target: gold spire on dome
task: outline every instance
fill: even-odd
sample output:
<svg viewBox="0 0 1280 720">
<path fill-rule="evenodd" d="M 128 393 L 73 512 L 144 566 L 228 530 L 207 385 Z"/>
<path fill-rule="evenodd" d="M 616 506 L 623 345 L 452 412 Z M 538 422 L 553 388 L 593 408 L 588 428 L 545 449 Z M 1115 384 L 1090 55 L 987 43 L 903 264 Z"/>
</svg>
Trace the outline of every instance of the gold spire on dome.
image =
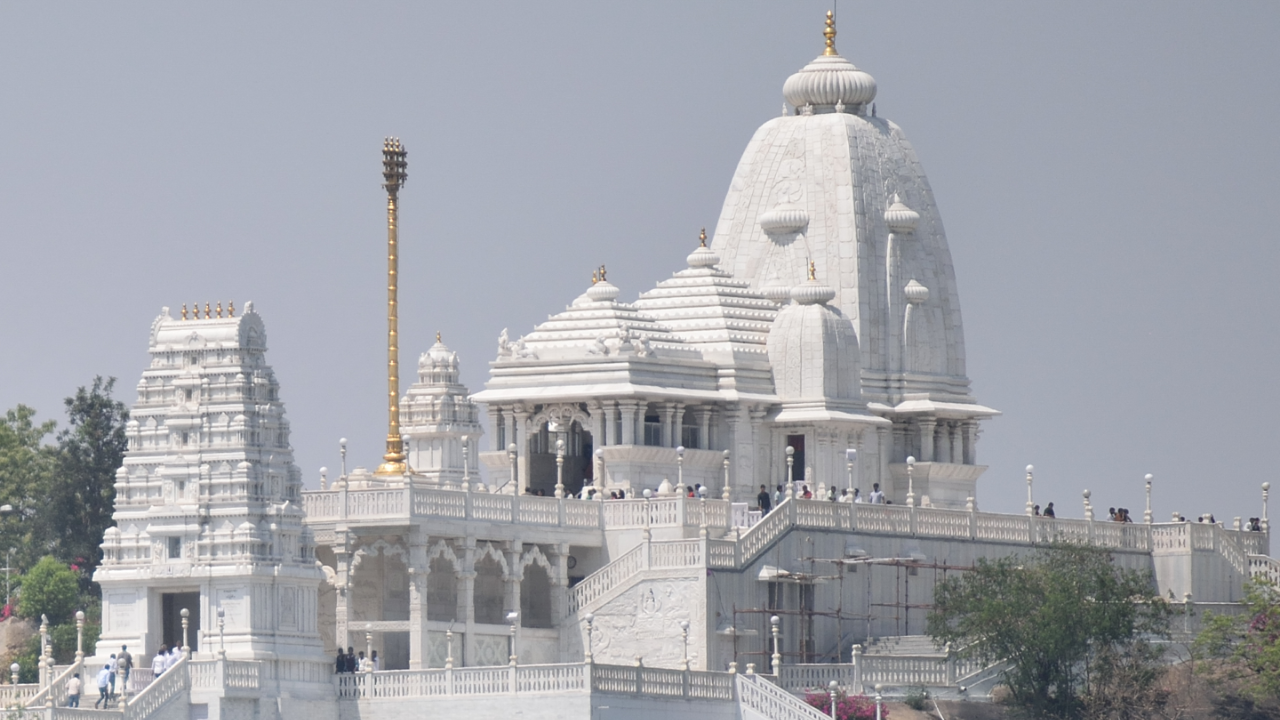
<svg viewBox="0 0 1280 720">
<path fill-rule="evenodd" d="M 598 277 L 597 271 L 593 269 L 591 277 L 592 286 L 599 282 Z"/>
<path fill-rule="evenodd" d="M 206 301 L 204 311 L 204 319 L 211 319 L 211 311 L 210 304 Z"/>
<path fill-rule="evenodd" d="M 219 301 L 216 306 L 216 315 L 219 319 L 223 317 L 223 308 L 221 302 Z"/>
<path fill-rule="evenodd" d="M 437 330 L 435 337 L 436 337 L 436 341 L 437 343 L 441 343 L 442 341 L 441 336 L 441 332 Z"/>
<path fill-rule="evenodd" d="M 385 138 L 383 152 L 383 166 L 384 188 L 387 192 L 388 258 L 388 428 L 384 461 L 374 474 L 382 476 L 399 476 L 408 473 L 399 425 L 398 329 L 398 252 L 397 207 L 398 193 L 407 178 L 407 153 L 398 138 Z"/>
<path fill-rule="evenodd" d="M 825 48 L 823 52 L 823 56 L 834 56 L 838 54 L 834 46 L 834 39 L 837 34 L 833 12 L 829 10 L 826 15 L 826 27 L 823 33 L 825 37 Z"/>
<path fill-rule="evenodd" d="M 815 264 L 811 259 L 808 264 L 808 280 L 816 282 L 816 273 Z"/>
<path fill-rule="evenodd" d="M 606 281 L 606 266 L 602 264 L 599 269 L 599 278 L 601 282 Z"/>
<path fill-rule="evenodd" d="M 228 317 L 233 319 L 235 310 L 234 305 L 234 301 L 229 301 L 228 306 Z"/>
<path fill-rule="evenodd" d="M 182 320 L 187 320 L 187 315 L 188 313 L 186 304 L 184 303 L 181 310 L 181 316 Z"/>
<path fill-rule="evenodd" d="M 702 228 L 700 234 L 700 247 L 706 248 L 706 235 L 705 228 Z"/>
</svg>

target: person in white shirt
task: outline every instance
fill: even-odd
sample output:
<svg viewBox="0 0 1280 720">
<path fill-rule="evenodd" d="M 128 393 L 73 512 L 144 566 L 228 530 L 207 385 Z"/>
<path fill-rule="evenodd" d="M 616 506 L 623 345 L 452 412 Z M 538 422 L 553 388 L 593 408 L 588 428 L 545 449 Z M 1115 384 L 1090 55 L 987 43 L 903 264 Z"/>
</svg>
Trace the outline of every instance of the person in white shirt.
<svg viewBox="0 0 1280 720">
<path fill-rule="evenodd" d="M 860 504 L 865 502 L 860 493 L 860 489 L 856 488 L 854 490 L 852 502 Z"/>
<path fill-rule="evenodd" d="M 171 648 L 165 660 L 165 666 L 166 670 L 176 664 L 179 658 L 179 648 L 176 646 Z"/>
<path fill-rule="evenodd" d="M 96 679 L 100 695 L 99 699 L 95 702 L 95 710 L 101 704 L 104 709 L 109 709 L 109 692 L 111 671 L 109 665 L 104 664 L 103 668 L 98 673 Z"/>
<path fill-rule="evenodd" d="M 166 660 L 167 647 L 162 646 L 153 657 L 151 666 L 154 677 L 158 677 L 164 672 L 167 667 Z"/>
<path fill-rule="evenodd" d="M 76 673 L 67 683 L 68 702 L 67 707 L 78 708 L 82 689 L 82 681 L 79 673 Z"/>
<path fill-rule="evenodd" d="M 873 504 L 884 504 L 884 494 L 881 492 L 879 483 L 875 483 L 869 500 Z"/>
</svg>

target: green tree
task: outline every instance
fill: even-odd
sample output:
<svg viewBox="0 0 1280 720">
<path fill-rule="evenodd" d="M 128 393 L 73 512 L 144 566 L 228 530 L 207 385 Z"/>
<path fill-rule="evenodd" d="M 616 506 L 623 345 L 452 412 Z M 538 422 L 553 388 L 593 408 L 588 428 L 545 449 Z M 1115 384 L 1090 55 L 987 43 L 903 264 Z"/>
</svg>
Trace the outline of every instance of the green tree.
<svg viewBox="0 0 1280 720">
<path fill-rule="evenodd" d="M 18 611 L 20 615 L 30 618 L 38 618 L 46 614 L 51 624 L 58 624 L 68 619 L 74 610 L 79 599 L 78 576 L 64 564 L 51 556 L 45 556 L 23 577 L 22 591 Z"/>
<path fill-rule="evenodd" d="M 15 561 L 18 567 L 29 566 L 42 556 L 53 550 L 48 534 L 59 527 L 55 517 L 42 521 L 37 518 L 47 507 L 48 494 L 57 472 L 58 449 L 44 443 L 45 438 L 55 430 L 55 422 L 51 420 L 39 424 L 35 422 L 36 411 L 28 406 L 19 405 L 0 418 L 0 505 L 7 505 L 10 509 L 0 514 L 0 554 L 7 560 L 10 547 L 17 551 Z"/>
<path fill-rule="evenodd" d="M 1120 568 L 1106 551 L 1078 545 L 1056 545 L 1024 558 L 979 559 L 975 569 L 940 583 L 935 590 L 934 608 L 928 619 L 928 633 L 939 643 L 950 643 L 956 656 L 991 663 L 1006 661 L 1011 665 L 1004 675 L 1014 702 L 1040 717 L 1143 717 L 1145 703 L 1133 702 L 1139 692 L 1153 694 L 1159 675 L 1159 654 L 1143 637 L 1167 636 L 1171 607 L 1157 593 L 1150 575 Z M 1117 694 L 1128 697 L 1130 704 L 1108 702 Z M 1117 673 L 1123 673 L 1124 682 L 1111 682 Z"/>
<path fill-rule="evenodd" d="M 78 566 L 87 580 L 100 561 L 100 545 L 104 532 L 112 523 L 115 475 L 127 451 L 126 425 L 129 415 L 127 407 L 110 396 L 116 379 L 97 376 L 89 388 L 80 387 L 75 395 L 65 400 L 69 426 L 58 435 L 58 477 L 51 489 L 48 507 L 50 517 L 58 520 L 44 524 L 56 532 L 52 542 L 60 559 Z"/>
<path fill-rule="evenodd" d="M 1251 580 L 1245 587 L 1245 613 L 1238 615 L 1207 615 L 1203 629 L 1193 644 L 1192 649 L 1199 671 L 1205 674 L 1229 703 L 1250 705 L 1259 704 L 1280 710 L 1276 699 L 1280 697 L 1280 587 L 1260 576 Z"/>
</svg>

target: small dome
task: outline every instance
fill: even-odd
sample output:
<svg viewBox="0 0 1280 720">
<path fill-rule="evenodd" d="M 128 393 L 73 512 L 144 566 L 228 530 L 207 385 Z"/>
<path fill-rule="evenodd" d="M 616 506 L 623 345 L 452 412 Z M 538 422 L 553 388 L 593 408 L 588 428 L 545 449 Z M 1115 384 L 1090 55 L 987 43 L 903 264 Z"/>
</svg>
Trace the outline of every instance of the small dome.
<svg viewBox="0 0 1280 720">
<path fill-rule="evenodd" d="M 606 280 L 600 280 L 592 285 L 585 293 L 593 302 L 610 302 L 615 300 L 620 294 L 620 289 L 610 283 Z"/>
<path fill-rule="evenodd" d="M 771 285 L 761 289 L 761 293 L 764 297 L 773 302 L 780 305 L 787 304 L 791 298 L 791 289 L 783 285 Z"/>
<path fill-rule="evenodd" d="M 700 246 L 694 252 L 687 256 L 687 263 L 690 268 L 712 267 L 716 265 L 720 262 L 720 258 L 706 245 L 705 227 L 700 234 Z"/>
<path fill-rule="evenodd" d="M 803 231 L 810 221 L 806 211 L 795 207 L 777 207 L 760 215 L 758 222 L 760 226 L 766 233 L 775 234 L 782 234 Z"/>
<path fill-rule="evenodd" d="M 835 296 L 834 289 L 811 278 L 809 281 L 792 289 L 789 296 L 798 304 L 803 305 L 824 304 L 831 301 Z"/>
<path fill-rule="evenodd" d="M 786 80 L 783 90 L 785 100 L 797 109 L 808 105 L 833 107 L 842 104 L 856 113 L 859 107 L 872 101 L 876 95 L 876 82 L 869 74 L 860 70 L 837 53 L 834 46 L 835 31 L 833 14 L 828 11 L 824 33 L 826 40 L 826 47 L 823 54 Z"/>
<path fill-rule="evenodd" d="M 435 366 L 456 366 L 457 362 L 457 354 L 445 345 L 442 341 L 441 334 L 437 332 L 435 344 L 420 358 L 420 366 L 426 361 Z"/>
<path fill-rule="evenodd" d="M 919 214 L 901 202 L 899 196 L 895 193 L 889 207 L 884 214 L 885 221 L 891 231 L 897 233 L 913 232 L 918 224 L 920 218 Z"/>
<path fill-rule="evenodd" d="M 912 304 L 919 304 L 928 300 L 929 294 L 928 288 L 918 282 L 914 278 L 908 282 L 904 289 L 905 296 L 908 302 Z"/>
</svg>

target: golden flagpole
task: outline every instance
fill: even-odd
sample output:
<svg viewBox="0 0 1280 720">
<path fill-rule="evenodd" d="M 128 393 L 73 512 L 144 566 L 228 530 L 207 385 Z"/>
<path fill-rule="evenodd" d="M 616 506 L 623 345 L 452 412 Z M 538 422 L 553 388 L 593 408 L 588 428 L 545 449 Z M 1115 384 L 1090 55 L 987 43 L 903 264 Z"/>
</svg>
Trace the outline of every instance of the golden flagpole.
<svg viewBox="0 0 1280 720">
<path fill-rule="evenodd" d="M 387 447 L 383 462 L 374 474 L 384 476 L 405 474 L 407 470 L 399 426 L 398 330 L 398 260 L 397 205 L 398 193 L 407 178 L 407 154 L 398 138 L 388 138 L 384 140 L 383 157 L 384 186 L 388 195 L 388 401 L 388 424 Z"/>
</svg>

